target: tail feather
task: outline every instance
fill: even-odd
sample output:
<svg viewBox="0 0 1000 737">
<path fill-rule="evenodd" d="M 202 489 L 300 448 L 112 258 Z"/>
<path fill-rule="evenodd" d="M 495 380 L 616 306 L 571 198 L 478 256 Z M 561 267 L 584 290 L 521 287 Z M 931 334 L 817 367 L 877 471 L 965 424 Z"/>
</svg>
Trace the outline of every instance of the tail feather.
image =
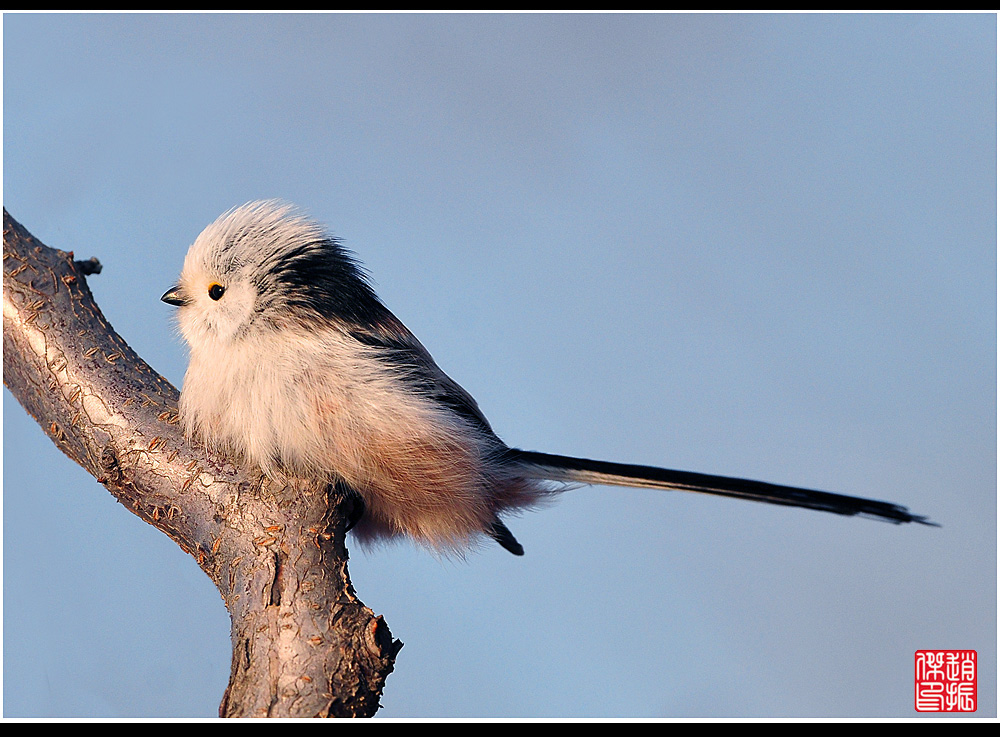
<svg viewBox="0 0 1000 737">
<path fill-rule="evenodd" d="M 524 555 L 524 549 L 511 532 L 499 519 L 495 519 L 490 527 L 489 534 L 504 548 L 513 554 L 519 556 Z"/>
<path fill-rule="evenodd" d="M 651 488 L 705 493 L 823 511 L 850 516 L 858 515 L 885 520 L 896 524 L 913 522 L 928 525 L 939 526 L 925 517 L 912 514 L 907 508 L 893 503 L 744 479 L 665 469 L 656 467 L 606 462 L 521 450 L 511 449 L 513 457 L 527 477 L 562 482 Z"/>
</svg>

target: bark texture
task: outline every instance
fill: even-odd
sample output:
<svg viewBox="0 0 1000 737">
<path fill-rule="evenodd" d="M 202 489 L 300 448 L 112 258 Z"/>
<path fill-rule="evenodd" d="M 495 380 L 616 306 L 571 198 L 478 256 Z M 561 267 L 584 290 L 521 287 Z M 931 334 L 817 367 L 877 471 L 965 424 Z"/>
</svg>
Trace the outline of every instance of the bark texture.
<svg viewBox="0 0 1000 737">
<path fill-rule="evenodd" d="M 89 472 L 129 510 L 170 536 L 215 582 L 231 616 L 233 652 L 230 681 L 220 705 L 221 717 L 373 716 L 401 643 L 393 639 L 384 621 L 357 599 L 349 578 L 344 537 L 345 505 L 351 504 L 340 491 L 295 480 L 280 485 L 248 474 L 221 458 L 186 443 L 178 425 L 176 389 L 135 354 L 101 314 L 86 283 L 86 275 L 100 270 L 95 261 L 74 261 L 73 254 L 45 247 L 4 211 L 3 306 L 4 384 L 63 452 Z"/>
</svg>

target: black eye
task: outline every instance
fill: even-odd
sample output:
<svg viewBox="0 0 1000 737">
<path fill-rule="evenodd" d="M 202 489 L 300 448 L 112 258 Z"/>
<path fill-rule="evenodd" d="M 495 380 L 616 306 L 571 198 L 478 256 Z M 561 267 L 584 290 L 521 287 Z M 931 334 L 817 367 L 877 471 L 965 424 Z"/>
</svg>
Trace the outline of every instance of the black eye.
<svg viewBox="0 0 1000 737">
<path fill-rule="evenodd" d="M 213 283 L 209 288 L 208 293 L 211 299 L 216 301 L 220 299 L 223 295 L 226 289 L 221 285 L 217 283 Z"/>
</svg>

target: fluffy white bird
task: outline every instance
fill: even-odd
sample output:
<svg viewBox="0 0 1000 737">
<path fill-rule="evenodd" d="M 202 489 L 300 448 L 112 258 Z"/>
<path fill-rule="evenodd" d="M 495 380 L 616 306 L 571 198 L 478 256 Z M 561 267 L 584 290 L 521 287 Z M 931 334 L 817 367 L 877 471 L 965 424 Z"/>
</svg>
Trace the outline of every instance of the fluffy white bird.
<svg viewBox="0 0 1000 737">
<path fill-rule="evenodd" d="M 292 476 L 348 486 L 364 503 L 352 524 L 362 541 L 405 535 L 441 551 L 462 551 L 484 533 L 518 556 L 524 551 L 501 519 L 506 513 L 533 507 L 567 484 L 605 484 L 696 491 L 900 522 L 930 523 L 895 504 L 740 479 L 559 456 L 511 449 L 495 435 L 473 398 L 438 367 L 428 352 L 378 298 L 353 256 L 320 226 L 288 205 L 274 201 L 258 201 L 233 209 L 206 228 L 189 248 L 179 281 L 161 299 L 178 307 L 178 324 L 191 353 L 178 408 L 186 435 L 270 477 Z"/>
</svg>

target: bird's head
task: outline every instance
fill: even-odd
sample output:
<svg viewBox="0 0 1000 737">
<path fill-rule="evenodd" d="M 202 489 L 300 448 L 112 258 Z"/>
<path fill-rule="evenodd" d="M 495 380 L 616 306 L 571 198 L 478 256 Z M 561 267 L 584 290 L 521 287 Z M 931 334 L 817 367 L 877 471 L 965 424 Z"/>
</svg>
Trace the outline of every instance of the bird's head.
<svg viewBox="0 0 1000 737">
<path fill-rule="evenodd" d="M 229 345 L 268 330 L 366 320 L 366 306 L 377 300 L 355 260 L 319 224 L 306 217 L 289 204 L 270 200 L 251 202 L 225 213 L 198 236 L 188 251 L 178 283 L 161 297 L 164 302 L 177 306 L 180 331 L 192 350 Z"/>
</svg>

